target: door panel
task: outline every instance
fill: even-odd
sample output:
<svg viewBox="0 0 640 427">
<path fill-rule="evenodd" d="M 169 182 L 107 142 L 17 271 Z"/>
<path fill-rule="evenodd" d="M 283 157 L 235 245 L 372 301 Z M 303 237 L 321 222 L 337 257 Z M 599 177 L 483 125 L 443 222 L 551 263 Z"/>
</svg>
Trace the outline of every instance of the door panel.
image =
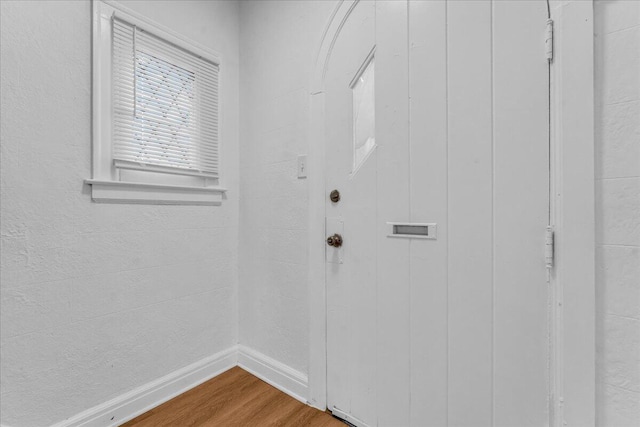
<svg viewBox="0 0 640 427">
<path fill-rule="evenodd" d="M 448 315 L 449 353 L 448 422 L 455 426 L 486 426 L 492 424 L 492 279 L 493 275 L 492 236 L 492 183 L 492 76 L 491 1 L 448 1 L 447 17 L 448 81 L 448 178 Z"/>
<path fill-rule="evenodd" d="M 376 128 L 379 140 L 378 175 L 378 263 L 377 267 L 378 283 L 378 336 L 377 405 L 379 425 L 408 425 L 410 410 L 410 315 L 409 311 L 410 297 L 410 265 L 409 252 L 410 240 L 387 237 L 387 222 L 405 222 L 409 220 L 409 130 L 408 79 L 407 2 L 383 1 L 377 2 L 376 25 L 377 62 L 376 109 Z"/>
<path fill-rule="evenodd" d="M 335 41 L 325 78 L 327 234 L 341 231 L 345 244 L 339 249 L 327 246 L 327 368 L 328 406 L 356 425 L 403 426 L 513 426 L 544 425 L 548 422 L 547 395 L 547 288 L 543 249 L 548 210 L 548 75 L 543 46 L 546 9 L 544 2 L 532 1 L 359 1 Z M 375 92 L 375 149 L 354 174 L 353 80 L 374 48 Z M 387 222 L 437 223 L 437 240 L 389 238 Z M 340 190 L 341 201 L 333 204 L 327 197 L 332 189 Z"/>
<path fill-rule="evenodd" d="M 366 424 L 375 425 L 376 387 L 376 316 L 377 214 L 377 148 L 373 151 L 354 174 L 354 116 L 352 83 L 364 66 L 375 46 L 375 2 L 360 2 L 345 24 L 333 49 L 325 80 L 326 148 L 328 155 L 326 168 L 327 224 L 343 221 L 343 248 L 327 247 L 327 258 L 335 258 L 335 253 L 342 250 L 342 263 L 327 263 L 327 325 L 329 333 L 327 340 L 327 400 L 329 409 L 342 411 Z M 340 202 L 334 203 L 327 197 L 334 188 L 340 191 Z M 376 63 L 370 71 L 377 73 Z M 328 227 L 327 231 L 332 234 L 333 230 Z"/>
<path fill-rule="evenodd" d="M 540 53 L 540 28 L 546 17 L 546 8 L 535 1 L 513 2 L 495 1 L 493 5 L 493 222 L 493 254 L 494 260 L 493 283 L 493 423 L 497 426 L 539 426 L 546 423 L 548 379 L 547 366 L 547 318 L 548 290 L 545 282 L 546 268 L 541 253 L 544 246 L 544 229 L 548 223 L 549 177 L 548 166 L 548 65 Z M 526 404 L 520 402 L 526 397 Z"/>
<path fill-rule="evenodd" d="M 410 240 L 411 298 L 410 302 L 411 330 L 411 360 L 422 362 L 411 364 L 411 426 L 440 427 L 447 425 L 447 188 L 447 88 L 446 1 L 411 0 L 409 4 L 410 69 L 410 173 L 411 221 L 418 222 L 427 219 L 438 224 L 438 240 Z"/>
</svg>

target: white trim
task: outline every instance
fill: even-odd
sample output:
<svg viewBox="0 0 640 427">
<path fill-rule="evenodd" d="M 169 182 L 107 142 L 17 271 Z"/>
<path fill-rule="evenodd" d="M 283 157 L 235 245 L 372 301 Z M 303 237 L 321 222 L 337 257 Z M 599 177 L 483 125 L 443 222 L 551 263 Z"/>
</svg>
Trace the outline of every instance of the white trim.
<svg viewBox="0 0 640 427">
<path fill-rule="evenodd" d="M 128 421 L 225 372 L 233 367 L 238 366 L 302 403 L 308 404 L 306 397 L 308 393 L 308 379 L 306 375 L 270 357 L 243 345 L 235 345 L 227 349 L 171 373 L 62 421 L 55 423 L 51 427 L 77 427 L 94 425 L 109 426 L 116 426 Z"/>
<path fill-rule="evenodd" d="M 105 29 L 110 23 L 107 4 L 99 0 L 93 0 L 92 5 L 92 14 L 93 18 L 92 25 L 92 179 L 115 179 L 110 163 L 111 157 L 111 119 L 110 102 L 104 101 L 111 98 L 111 50 L 102 47 L 111 44 L 110 32 Z"/>
<path fill-rule="evenodd" d="M 316 59 L 316 61 L 311 83 L 311 95 L 324 91 L 324 81 L 329 61 L 335 42 L 345 23 L 348 17 L 360 0 L 339 0 L 325 27 Z"/>
<path fill-rule="evenodd" d="M 325 201 L 327 196 L 325 186 L 325 107 L 324 80 L 331 53 L 337 38 L 348 17 L 360 0 L 340 0 L 331 15 L 324 30 L 317 55 L 311 83 L 310 118 L 310 138 L 308 159 L 309 199 L 308 224 L 308 281 L 310 314 L 309 347 L 309 405 L 324 411 L 327 407 L 326 310 L 325 263 Z"/>
<path fill-rule="evenodd" d="M 554 52 L 551 70 L 552 144 L 551 155 L 552 223 L 555 233 L 555 267 L 551 273 L 552 305 L 552 355 L 551 362 L 552 426 L 595 426 L 595 245 L 594 92 L 593 1 L 560 0 L 551 2 L 551 16 L 554 22 Z"/>
<path fill-rule="evenodd" d="M 325 196 L 326 198 L 324 165 L 325 159 L 324 138 L 325 96 L 323 92 L 311 96 L 310 114 L 312 118 L 310 122 L 310 138 L 307 168 L 309 184 L 308 197 L 309 202 L 308 223 L 308 277 L 309 307 L 309 401 L 311 405 L 321 410 L 325 410 L 327 403 L 327 366 L 326 343 L 327 336 L 326 325 L 325 248 Z"/>
<path fill-rule="evenodd" d="M 367 69 L 370 63 L 374 60 L 375 54 L 376 46 L 374 45 L 367 56 L 362 64 L 359 68 L 349 84 L 349 89 L 353 90 L 359 80 Z"/>
<path fill-rule="evenodd" d="M 92 197 L 94 201 L 110 203 L 186 204 L 197 205 L 221 205 L 223 199 L 222 194 L 225 190 L 218 188 L 220 171 L 214 176 L 189 172 L 181 173 L 179 169 L 171 170 L 155 167 L 145 167 L 135 168 L 130 165 L 116 167 L 112 158 L 111 71 L 111 48 L 105 48 L 111 45 L 111 20 L 114 15 L 182 48 L 195 53 L 203 58 L 220 66 L 223 56 L 201 44 L 187 38 L 172 30 L 149 19 L 125 6 L 122 2 L 113 0 L 92 0 L 92 23 L 93 40 L 92 49 L 92 178 L 84 181 L 92 186 Z M 149 180 L 154 179 L 153 172 L 162 172 L 166 175 L 195 176 L 200 177 L 203 187 L 159 184 L 144 184 L 120 181 L 120 169 L 131 169 L 149 171 Z M 218 102 L 219 113 L 218 140 L 218 167 L 219 171 L 223 168 L 221 148 L 223 125 L 222 97 L 220 94 Z M 218 73 L 218 91 L 222 94 L 222 71 Z M 215 187 L 208 186 L 215 183 Z"/>
<path fill-rule="evenodd" d="M 171 204 L 221 205 L 222 195 L 228 190 L 217 187 L 204 187 L 182 186 L 159 184 L 139 183 L 115 181 L 109 181 L 86 179 L 85 183 L 92 186 L 92 200 L 98 202 L 121 203 Z"/>
<path fill-rule="evenodd" d="M 237 348 L 234 346 L 144 385 L 104 403 L 89 409 L 68 419 L 55 424 L 51 427 L 74 427 L 94 425 L 109 426 L 116 426 L 130 420 L 220 374 L 236 366 L 237 362 Z"/>
<path fill-rule="evenodd" d="M 238 345 L 238 366 L 292 397 L 306 404 L 307 404 L 308 386 L 308 379 L 306 375 L 288 366 L 257 351 L 242 345 Z"/>
<path fill-rule="evenodd" d="M 158 23 L 131 9 L 120 1 L 112 0 L 94 0 L 94 4 L 98 2 L 103 3 L 114 9 L 113 12 L 118 18 L 149 32 L 177 46 L 192 52 L 217 65 L 220 65 L 221 55 L 217 52 L 195 41 L 190 39 L 171 29 Z"/>
<path fill-rule="evenodd" d="M 123 169 L 140 171 L 159 172 L 157 173 L 173 174 L 185 176 L 195 176 L 205 178 L 218 179 L 218 173 L 211 173 L 198 170 L 184 169 L 144 163 L 127 160 L 114 159 L 114 165 L 116 169 Z"/>
</svg>

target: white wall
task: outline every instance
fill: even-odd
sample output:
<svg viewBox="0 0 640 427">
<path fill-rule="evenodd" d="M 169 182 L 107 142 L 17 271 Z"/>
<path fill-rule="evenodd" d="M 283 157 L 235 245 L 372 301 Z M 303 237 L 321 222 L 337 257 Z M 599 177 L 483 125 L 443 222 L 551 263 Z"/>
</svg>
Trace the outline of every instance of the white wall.
<svg viewBox="0 0 640 427">
<path fill-rule="evenodd" d="M 241 108 L 242 126 L 240 134 L 241 146 L 241 203 L 239 313 L 240 321 L 239 342 L 306 374 L 308 370 L 309 346 L 309 306 L 307 284 L 307 217 L 308 211 L 307 180 L 297 178 L 297 154 L 306 154 L 308 145 L 309 86 L 322 32 L 335 6 L 336 1 L 244 1 L 241 5 Z"/>
<path fill-rule="evenodd" d="M 640 2 L 615 0 L 595 2 L 596 110 L 596 178 L 597 299 L 597 401 L 596 413 L 598 425 L 610 427 L 640 425 Z"/>
<path fill-rule="evenodd" d="M 223 54 L 223 185 L 230 190 L 222 207 L 95 204 L 81 180 L 90 177 L 91 95 L 91 7 L 88 1 L 38 2 L 1 1 L 1 143 L 0 147 L 1 401 L 2 422 L 11 425 L 43 425 L 58 421 L 235 344 L 237 335 L 238 217 L 242 224 L 239 234 L 239 342 L 306 374 L 308 369 L 307 210 L 307 181 L 296 179 L 296 155 L 308 152 L 309 85 L 320 36 L 336 1 L 246 1 L 242 2 L 148 1 L 126 2 L 129 7 Z M 640 1 L 596 1 L 596 64 L 598 336 L 597 416 L 599 426 L 627 426 L 640 418 Z M 239 97 L 243 127 L 239 132 Z M 243 85 L 238 94 L 238 72 Z"/>
<path fill-rule="evenodd" d="M 223 186 L 230 189 L 222 207 L 97 204 L 91 201 L 89 188 L 82 183 L 91 173 L 91 3 L 85 0 L 60 2 L 40 1 L 1 1 L 1 214 L 1 423 L 14 426 L 42 426 L 56 422 L 229 347 L 237 342 L 237 276 L 238 184 L 239 35 L 237 2 L 146 1 L 126 3 L 134 10 L 222 54 L 222 100 L 225 109 L 222 125 Z"/>
</svg>

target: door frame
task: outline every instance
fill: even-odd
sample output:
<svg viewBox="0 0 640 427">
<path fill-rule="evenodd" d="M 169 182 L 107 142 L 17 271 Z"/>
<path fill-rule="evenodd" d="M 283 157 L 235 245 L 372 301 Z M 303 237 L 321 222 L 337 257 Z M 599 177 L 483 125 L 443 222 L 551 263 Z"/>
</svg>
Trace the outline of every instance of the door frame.
<svg viewBox="0 0 640 427">
<path fill-rule="evenodd" d="M 551 216 L 556 238 L 555 265 L 551 275 L 553 314 L 551 329 L 551 393 L 553 408 L 551 426 L 595 426 L 595 186 L 594 89 L 594 24 L 593 1 L 571 0 L 551 0 L 550 5 L 551 18 L 554 22 L 554 57 L 551 68 L 551 180 Z"/>
<path fill-rule="evenodd" d="M 312 406 L 324 411 L 327 406 L 327 317 L 325 255 L 325 204 L 326 200 L 325 177 L 325 105 L 324 83 L 325 76 L 332 50 L 344 24 L 357 4 L 360 0 L 339 0 L 336 5 L 324 29 L 315 62 L 310 87 L 309 149 L 308 154 L 308 198 L 309 202 L 308 221 L 308 278 L 309 300 L 309 346 L 308 403 Z"/>
<path fill-rule="evenodd" d="M 555 266 L 551 273 L 550 370 L 550 403 L 553 409 L 550 418 L 550 426 L 595 426 L 595 211 L 593 2 L 580 0 L 550 0 L 550 10 L 554 25 L 554 58 L 550 69 L 551 85 L 550 162 L 551 218 L 556 240 Z M 308 173 L 309 194 L 308 231 L 309 347 L 308 404 L 321 410 L 326 410 L 327 394 L 327 313 L 325 269 L 325 137 L 324 133 L 325 117 L 324 79 L 333 47 L 344 24 L 359 0 L 339 0 L 330 16 L 321 38 L 310 84 L 310 99 Z M 544 54 L 544 23 L 541 23 L 541 55 Z"/>
</svg>

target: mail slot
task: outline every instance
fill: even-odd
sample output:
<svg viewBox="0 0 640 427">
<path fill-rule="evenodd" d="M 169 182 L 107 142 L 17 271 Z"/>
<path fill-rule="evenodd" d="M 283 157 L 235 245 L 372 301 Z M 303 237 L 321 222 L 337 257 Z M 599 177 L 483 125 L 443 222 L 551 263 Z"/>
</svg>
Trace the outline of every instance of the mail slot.
<svg viewBox="0 0 640 427">
<path fill-rule="evenodd" d="M 437 239 L 437 225 L 434 223 L 400 223 L 390 222 L 387 223 L 389 228 L 388 237 L 409 238 L 432 239 Z"/>
</svg>

